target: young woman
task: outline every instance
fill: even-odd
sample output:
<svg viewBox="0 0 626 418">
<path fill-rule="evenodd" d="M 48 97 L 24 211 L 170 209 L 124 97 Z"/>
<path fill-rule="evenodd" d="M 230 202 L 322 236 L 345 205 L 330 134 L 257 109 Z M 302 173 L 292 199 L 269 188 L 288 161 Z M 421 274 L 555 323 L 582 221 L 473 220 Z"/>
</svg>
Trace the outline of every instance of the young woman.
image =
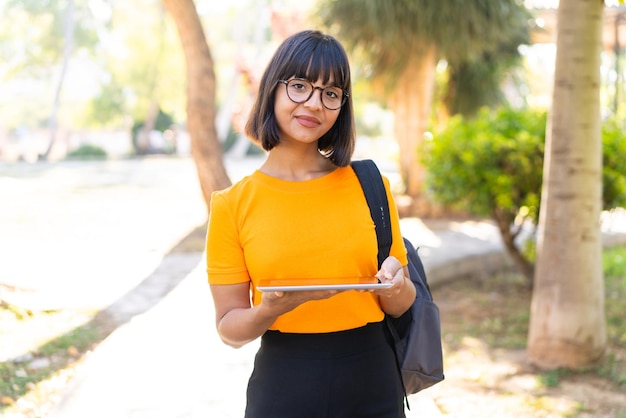
<svg viewBox="0 0 626 418">
<path fill-rule="evenodd" d="M 285 40 L 275 53 L 261 79 L 260 90 L 246 126 L 247 135 L 267 150 L 267 159 L 259 169 L 230 188 L 213 193 L 207 239 L 207 272 L 215 307 L 218 333 L 226 344 L 237 348 L 261 336 L 261 346 L 255 358 L 254 370 L 248 384 L 246 418 L 404 418 L 402 383 L 383 319 L 385 314 L 399 316 L 409 308 L 415 297 L 415 289 L 408 277 L 406 252 L 401 238 L 393 242 L 390 255 L 379 270 L 377 264 L 377 241 L 373 223 L 361 186 L 350 164 L 355 138 L 349 62 L 344 49 L 337 40 L 318 31 L 302 31 Z M 332 278 L 369 277 L 375 275 L 391 287 L 369 291 L 347 291 L 325 290 L 286 292 L 260 292 L 257 288 L 259 280 L 281 278 Z M 390 206 L 393 237 L 400 237 L 397 210 L 385 179 Z"/>
</svg>

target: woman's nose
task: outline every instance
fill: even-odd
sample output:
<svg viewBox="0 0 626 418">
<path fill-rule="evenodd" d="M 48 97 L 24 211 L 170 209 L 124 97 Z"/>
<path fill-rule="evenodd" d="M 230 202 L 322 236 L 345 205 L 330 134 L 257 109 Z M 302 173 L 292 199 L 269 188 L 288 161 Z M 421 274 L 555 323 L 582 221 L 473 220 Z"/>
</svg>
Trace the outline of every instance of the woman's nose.
<svg viewBox="0 0 626 418">
<path fill-rule="evenodd" d="M 320 87 L 313 86 L 313 93 L 309 99 L 305 102 L 305 105 L 316 108 L 320 108 L 323 106 L 322 101 L 322 97 L 323 89 Z M 316 95 L 316 90 L 319 90 L 319 96 L 317 93 Z"/>
</svg>

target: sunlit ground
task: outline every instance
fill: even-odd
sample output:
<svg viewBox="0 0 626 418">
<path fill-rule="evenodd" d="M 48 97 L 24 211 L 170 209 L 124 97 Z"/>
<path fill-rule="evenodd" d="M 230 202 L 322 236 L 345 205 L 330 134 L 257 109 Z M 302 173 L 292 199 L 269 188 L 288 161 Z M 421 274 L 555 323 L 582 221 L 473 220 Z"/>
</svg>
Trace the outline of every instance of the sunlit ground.
<svg viewBox="0 0 626 418">
<path fill-rule="evenodd" d="M 19 164 L 0 164 L 0 230 L 0 252 L 3 261 L 0 265 L 0 282 L 24 291 L 12 296 L 23 298 L 24 303 L 49 308 L 78 305 L 82 307 L 104 307 L 147 276 L 160 261 L 162 257 L 185 233 L 206 220 L 206 209 L 200 193 L 194 164 L 190 158 L 156 158 L 98 162 L 73 162 L 41 165 Z"/>
</svg>

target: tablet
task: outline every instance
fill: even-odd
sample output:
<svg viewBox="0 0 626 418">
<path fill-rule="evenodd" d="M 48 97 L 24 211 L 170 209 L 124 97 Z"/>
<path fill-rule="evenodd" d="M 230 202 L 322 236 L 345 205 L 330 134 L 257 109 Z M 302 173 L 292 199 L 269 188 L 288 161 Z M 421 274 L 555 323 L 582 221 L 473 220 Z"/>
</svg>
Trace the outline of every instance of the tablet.
<svg viewBox="0 0 626 418">
<path fill-rule="evenodd" d="M 380 283 L 377 277 L 370 277 L 338 278 L 321 278 L 317 279 L 313 278 L 299 279 L 270 279 L 260 280 L 257 289 L 264 292 L 283 291 L 299 291 L 322 290 L 366 290 L 391 287 L 391 282 Z"/>
</svg>

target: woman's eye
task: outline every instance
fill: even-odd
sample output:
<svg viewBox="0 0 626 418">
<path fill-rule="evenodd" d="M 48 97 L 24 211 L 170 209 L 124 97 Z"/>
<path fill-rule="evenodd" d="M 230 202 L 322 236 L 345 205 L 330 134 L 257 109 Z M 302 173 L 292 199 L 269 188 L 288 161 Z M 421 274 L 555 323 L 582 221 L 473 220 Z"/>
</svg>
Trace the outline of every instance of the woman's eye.
<svg viewBox="0 0 626 418">
<path fill-rule="evenodd" d="M 326 95 L 330 98 L 334 99 L 338 99 L 339 98 L 339 94 L 335 91 L 331 90 L 327 90 Z"/>
</svg>

